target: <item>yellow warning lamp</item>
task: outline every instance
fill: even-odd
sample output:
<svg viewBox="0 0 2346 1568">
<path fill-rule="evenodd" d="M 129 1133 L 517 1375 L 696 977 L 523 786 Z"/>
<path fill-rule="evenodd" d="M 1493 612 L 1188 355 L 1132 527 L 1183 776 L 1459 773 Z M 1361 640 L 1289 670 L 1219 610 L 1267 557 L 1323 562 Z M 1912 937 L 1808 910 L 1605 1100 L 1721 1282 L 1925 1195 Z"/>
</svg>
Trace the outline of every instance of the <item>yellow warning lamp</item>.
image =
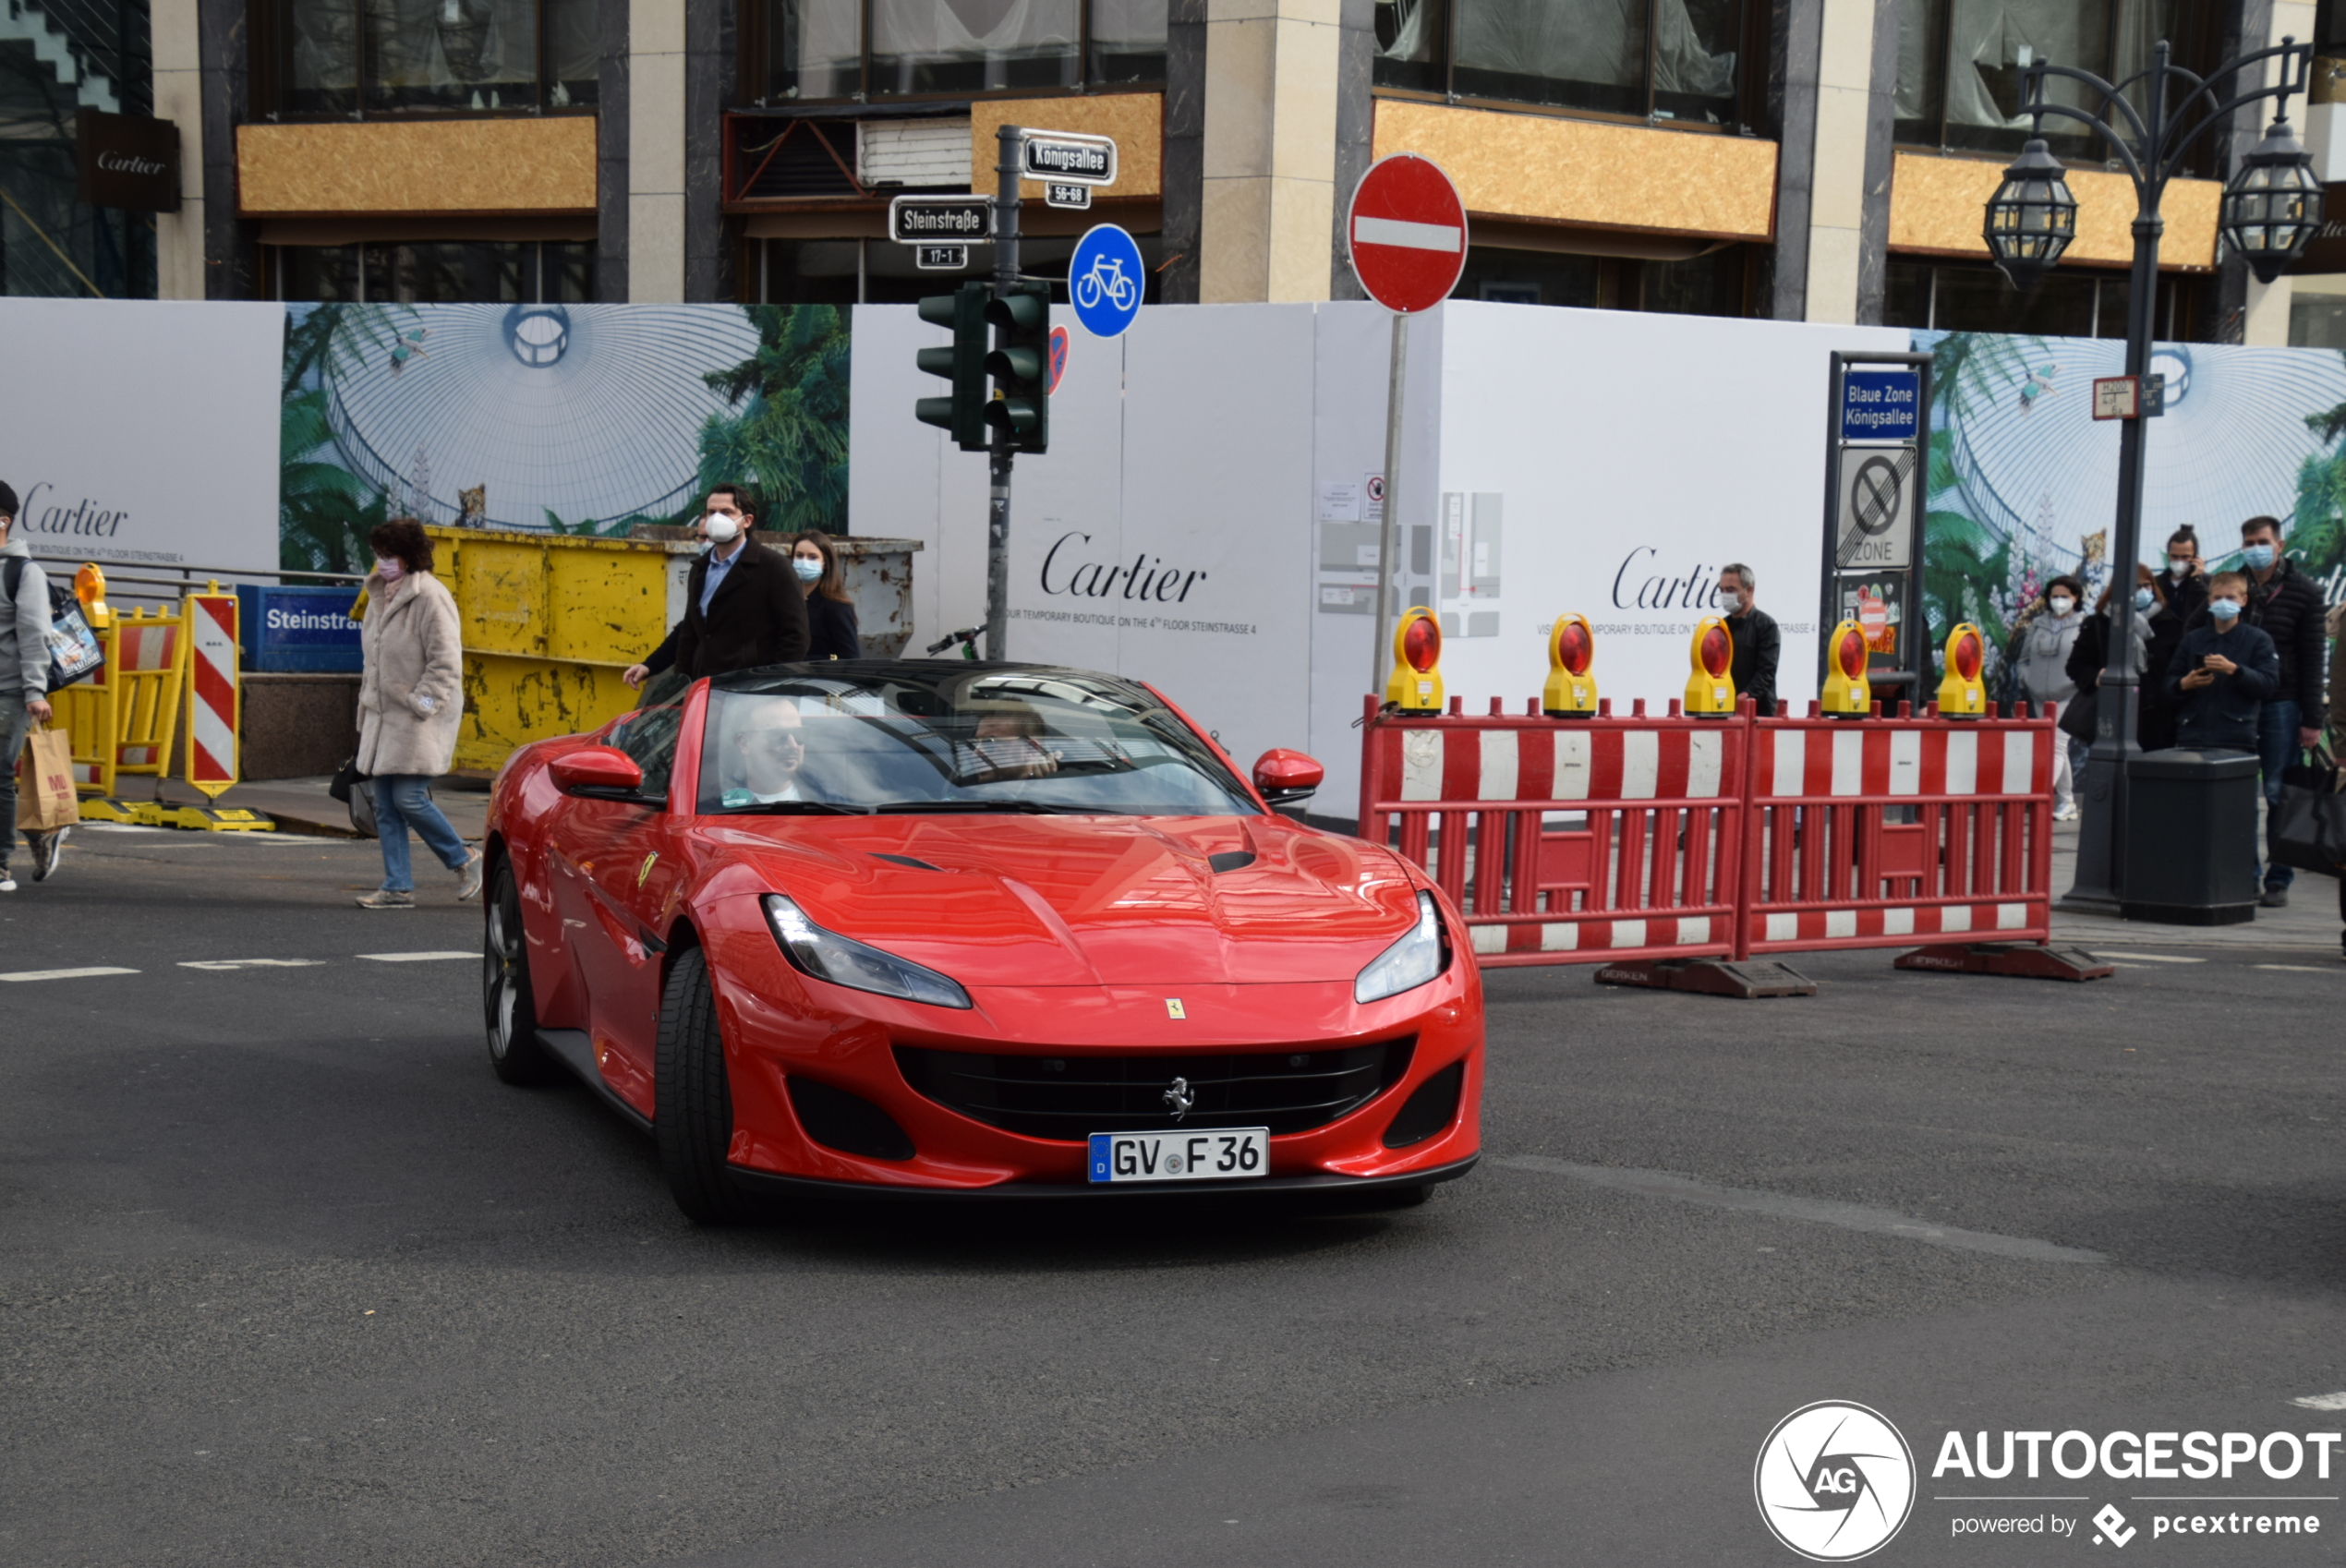
<svg viewBox="0 0 2346 1568">
<path fill-rule="evenodd" d="M 1720 718 L 1735 712 L 1735 697 L 1731 673 L 1733 645 L 1732 632 L 1723 617 L 1705 616 L 1697 625 L 1689 649 L 1692 672 L 1685 689 L 1683 710 L 1688 716 Z"/>
<path fill-rule="evenodd" d="M 107 629 L 113 622 L 113 613 L 104 601 L 105 582 L 102 570 L 95 563 L 85 563 L 78 570 L 75 579 L 75 595 L 82 609 L 85 620 L 93 631 Z"/>
<path fill-rule="evenodd" d="M 1844 620 L 1834 629 L 1828 641 L 1828 670 L 1821 703 L 1823 712 L 1844 717 L 1870 715 L 1872 699 L 1867 676 L 1868 652 L 1866 639 L 1856 620 Z"/>
<path fill-rule="evenodd" d="M 1551 629 L 1548 648 L 1551 671 L 1543 689 L 1542 706 L 1546 716 L 1559 718 L 1588 718 L 1597 712 L 1598 685 L 1589 671 L 1593 658 L 1593 632 L 1588 620 L 1576 612 L 1560 616 Z"/>
<path fill-rule="evenodd" d="M 1986 706 L 1981 674 L 1984 659 L 1984 636 L 1976 623 L 1958 623 L 1950 633 L 1944 651 L 1945 675 L 1938 690 L 1937 704 L 1941 717 L 1952 718 L 1983 718 Z"/>
<path fill-rule="evenodd" d="M 1412 607 L 1403 616 L 1394 636 L 1394 667 L 1385 693 L 1385 703 L 1402 713 L 1440 713 L 1445 702 L 1445 688 L 1438 667 L 1443 635 L 1433 612 L 1422 607 Z"/>
</svg>

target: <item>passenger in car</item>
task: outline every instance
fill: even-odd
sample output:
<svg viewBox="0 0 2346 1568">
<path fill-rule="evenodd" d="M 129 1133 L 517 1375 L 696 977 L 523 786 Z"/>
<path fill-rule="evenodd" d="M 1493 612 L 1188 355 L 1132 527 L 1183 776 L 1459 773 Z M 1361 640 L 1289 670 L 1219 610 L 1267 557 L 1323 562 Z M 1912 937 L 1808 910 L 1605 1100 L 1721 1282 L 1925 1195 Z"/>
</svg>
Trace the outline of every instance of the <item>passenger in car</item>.
<svg viewBox="0 0 2346 1568">
<path fill-rule="evenodd" d="M 974 730 L 968 782 L 993 782 L 1047 777 L 1058 771 L 1059 757 L 1041 742 L 1050 732 L 1041 715 L 1022 703 L 990 708 L 980 713 Z"/>
</svg>

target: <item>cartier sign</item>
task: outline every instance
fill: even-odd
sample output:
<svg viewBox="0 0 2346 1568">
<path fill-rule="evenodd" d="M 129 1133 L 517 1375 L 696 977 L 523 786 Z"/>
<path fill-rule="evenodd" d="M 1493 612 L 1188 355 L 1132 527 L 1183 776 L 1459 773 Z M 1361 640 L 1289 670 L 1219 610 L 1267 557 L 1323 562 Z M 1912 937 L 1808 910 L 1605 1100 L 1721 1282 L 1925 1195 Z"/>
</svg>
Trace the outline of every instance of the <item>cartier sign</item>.
<svg viewBox="0 0 2346 1568">
<path fill-rule="evenodd" d="M 85 204 L 142 211 L 176 211 L 180 201 L 180 158 L 178 128 L 174 121 L 111 114 L 83 108 L 76 115 L 79 169 L 78 199 Z"/>
</svg>

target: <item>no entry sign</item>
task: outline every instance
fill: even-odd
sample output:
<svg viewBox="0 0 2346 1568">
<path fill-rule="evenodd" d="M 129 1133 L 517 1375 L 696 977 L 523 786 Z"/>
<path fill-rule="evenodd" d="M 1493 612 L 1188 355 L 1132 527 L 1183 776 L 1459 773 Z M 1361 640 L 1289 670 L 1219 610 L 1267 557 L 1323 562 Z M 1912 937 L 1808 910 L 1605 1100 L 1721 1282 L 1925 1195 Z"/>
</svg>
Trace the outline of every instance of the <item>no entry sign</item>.
<svg viewBox="0 0 2346 1568">
<path fill-rule="evenodd" d="M 1466 259 L 1467 221 L 1461 201 L 1446 175 L 1431 161 L 1409 153 L 1397 153 L 1376 162 L 1362 178 L 1351 199 L 1347 228 L 1353 268 L 1368 295 L 1387 308 L 1404 314 L 1421 312 L 1441 302 L 1455 287 Z"/>
</svg>

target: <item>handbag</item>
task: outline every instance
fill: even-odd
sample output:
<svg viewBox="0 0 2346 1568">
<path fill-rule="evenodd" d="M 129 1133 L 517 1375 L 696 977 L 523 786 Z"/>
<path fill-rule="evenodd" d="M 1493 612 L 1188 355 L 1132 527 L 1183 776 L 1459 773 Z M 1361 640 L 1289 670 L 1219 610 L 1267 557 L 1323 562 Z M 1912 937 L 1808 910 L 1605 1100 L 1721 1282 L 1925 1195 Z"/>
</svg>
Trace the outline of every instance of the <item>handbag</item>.
<svg viewBox="0 0 2346 1568">
<path fill-rule="evenodd" d="M 2063 733 L 2090 743 L 2095 739 L 2099 691 L 2098 687 L 2081 688 L 2071 700 L 2062 706 L 2057 722 L 2058 727 Z"/>
<path fill-rule="evenodd" d="M 371 777 L 357 769 L 355 754 L 338 768 L 329 785 L 329 796 L 345 804 L 353 830 L 360 838 L 377 838 L 377 829 L 372 791 L 366 787 Z"/>
<path fill-rule="evenodd" d="M 47 585 L 52 624 L 46 642 L 51 659 L 47 689 L 54 693 L 94 674 L 104 665 L 103 647 L 89 624 L 79 602 L 70 586 L 54 581 Z M 12 608 L 28 561 L 22 556 L 9 559 L 0 573 L 0 586 Z"/>
<path fill-rule="evenodd" d="M 18 791 L 16 827 L 30 833 L 50 833 L 73 826 L 80 821 L 73 779 L 70 733 L 63 729 L 41 729 L 29 731 L 26 746 L 17 765 Z"/>
<path fill-rule="evenodd" d="M 2271 814 L 2269 835 L 2271 858 L 2277 862 L 2310 872 L 2336 875 L 2346 866 L 2346 792 L 2341 791 L 2339 767 L 2317 755 L 2312 763 L 2289 766 L 2283 769 L 2280 799 Z"/>
</svg>

